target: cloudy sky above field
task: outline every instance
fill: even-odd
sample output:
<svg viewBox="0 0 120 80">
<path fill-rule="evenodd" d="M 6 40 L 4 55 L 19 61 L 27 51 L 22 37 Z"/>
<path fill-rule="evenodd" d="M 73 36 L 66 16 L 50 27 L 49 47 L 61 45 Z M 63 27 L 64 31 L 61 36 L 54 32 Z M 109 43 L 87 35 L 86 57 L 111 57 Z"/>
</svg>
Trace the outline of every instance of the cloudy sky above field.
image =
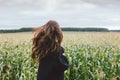
<svg viewBox="0 0 120 80">
<path fill-rule="evenodd" d="M 40 26 L 47 22 L 49 20 L 56 20 L 61 26 L 62 27 L 66 27 L 64 26 L 71 27 L 105 27 L 111 29 L 120 29 L 120 0 L 0 0 L 0 29 L 11 29 L 25 27 L 35 27 Z"/>
</svg>

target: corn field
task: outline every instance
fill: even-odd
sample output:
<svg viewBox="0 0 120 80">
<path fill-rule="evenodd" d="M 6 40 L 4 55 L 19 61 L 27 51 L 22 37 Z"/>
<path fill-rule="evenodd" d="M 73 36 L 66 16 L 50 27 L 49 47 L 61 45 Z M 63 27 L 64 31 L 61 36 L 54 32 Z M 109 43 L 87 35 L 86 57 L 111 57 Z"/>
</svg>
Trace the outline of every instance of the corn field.
<svg viewBox="0 0 120 80">
<path fill-rule="evenodd" d="M 70 66 L 66 72 L 65 70 L 65 80 L 120 80 L 120 33 L 109 33 L 111 32 L 105 33 L 90 33 L 84 32 L 86 33 L 76 32 L 64 32 L 64 37 L 62 45 L 65 49 L 65 53 L 64 54 L 68 59 L 70 63 Z M 33 38 L 33 33 L 13 33 L 9 34 L 0 34 L 0 80 L 36 80 L 37 66 L 38 64 L 34 62 L 31 58 L 31 46 L 32 48 L 31 41 L 32 36 Z"/>
</svg>

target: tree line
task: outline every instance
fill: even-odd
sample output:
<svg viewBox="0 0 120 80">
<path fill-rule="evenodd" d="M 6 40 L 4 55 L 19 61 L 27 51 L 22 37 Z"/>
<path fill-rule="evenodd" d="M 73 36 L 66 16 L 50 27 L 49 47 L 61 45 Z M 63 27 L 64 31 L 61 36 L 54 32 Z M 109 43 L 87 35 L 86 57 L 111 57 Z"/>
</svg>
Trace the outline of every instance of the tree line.
<svg viewBox="0 0 120 80">
<path fill-rule="evenodd" d="M 63 32 L 64 31 L 76 31 L 79 32 L 77 31 L 82 32 L 120 32 L 120 30 L 110 30 L 106 28 L 72 28 L 68 27 L 66 28 L 61 28 Z M 10 33 L 23 32 L 31 32 L 35 30 L 35 28 L 21 28 L 19 29 L 4 30 L 0 30 L 0 33 Z"/>
</svg>

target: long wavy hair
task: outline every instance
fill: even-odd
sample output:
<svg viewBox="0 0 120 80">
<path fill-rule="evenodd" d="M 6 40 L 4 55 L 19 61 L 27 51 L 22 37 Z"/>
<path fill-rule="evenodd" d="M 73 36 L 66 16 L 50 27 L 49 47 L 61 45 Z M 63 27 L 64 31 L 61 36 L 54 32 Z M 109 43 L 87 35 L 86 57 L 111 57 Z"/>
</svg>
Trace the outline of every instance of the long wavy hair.
<svg viewBox="0 0 120 80">
<path fill-rule="evenodd" d="M 32 52 L 32 58 L 35 59 L 40 60 L 47 56 L 48 55 L 54 54 L 58 51 L 60 50 L 61 44 L 63 37 L 62 31 L 59 25 L 56 21 L 51 20 L 49 21 L 44 25 L 40 27 L 35 29 L 35 34 L 33 40 L 32 38 L 33 43 Z"/>
</svg>

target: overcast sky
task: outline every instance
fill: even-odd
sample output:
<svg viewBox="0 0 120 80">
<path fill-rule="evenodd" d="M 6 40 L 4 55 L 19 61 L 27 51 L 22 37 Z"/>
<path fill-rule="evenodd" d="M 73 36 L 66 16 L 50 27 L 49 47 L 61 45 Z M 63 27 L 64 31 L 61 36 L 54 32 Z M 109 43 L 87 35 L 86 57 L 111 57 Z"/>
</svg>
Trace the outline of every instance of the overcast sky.
<svg viewBox="0 0 120 80">
<path fill-rule="evenodd" d="M 49 20 L 57 20 L 61 27 L 103 27 L 111 29 L 120 29 L 120 0 L 0 0 L 0 29 L 12 29 L 24 27 L 35 27 L 40 26 L 44 24 Z"/>
</svg>

